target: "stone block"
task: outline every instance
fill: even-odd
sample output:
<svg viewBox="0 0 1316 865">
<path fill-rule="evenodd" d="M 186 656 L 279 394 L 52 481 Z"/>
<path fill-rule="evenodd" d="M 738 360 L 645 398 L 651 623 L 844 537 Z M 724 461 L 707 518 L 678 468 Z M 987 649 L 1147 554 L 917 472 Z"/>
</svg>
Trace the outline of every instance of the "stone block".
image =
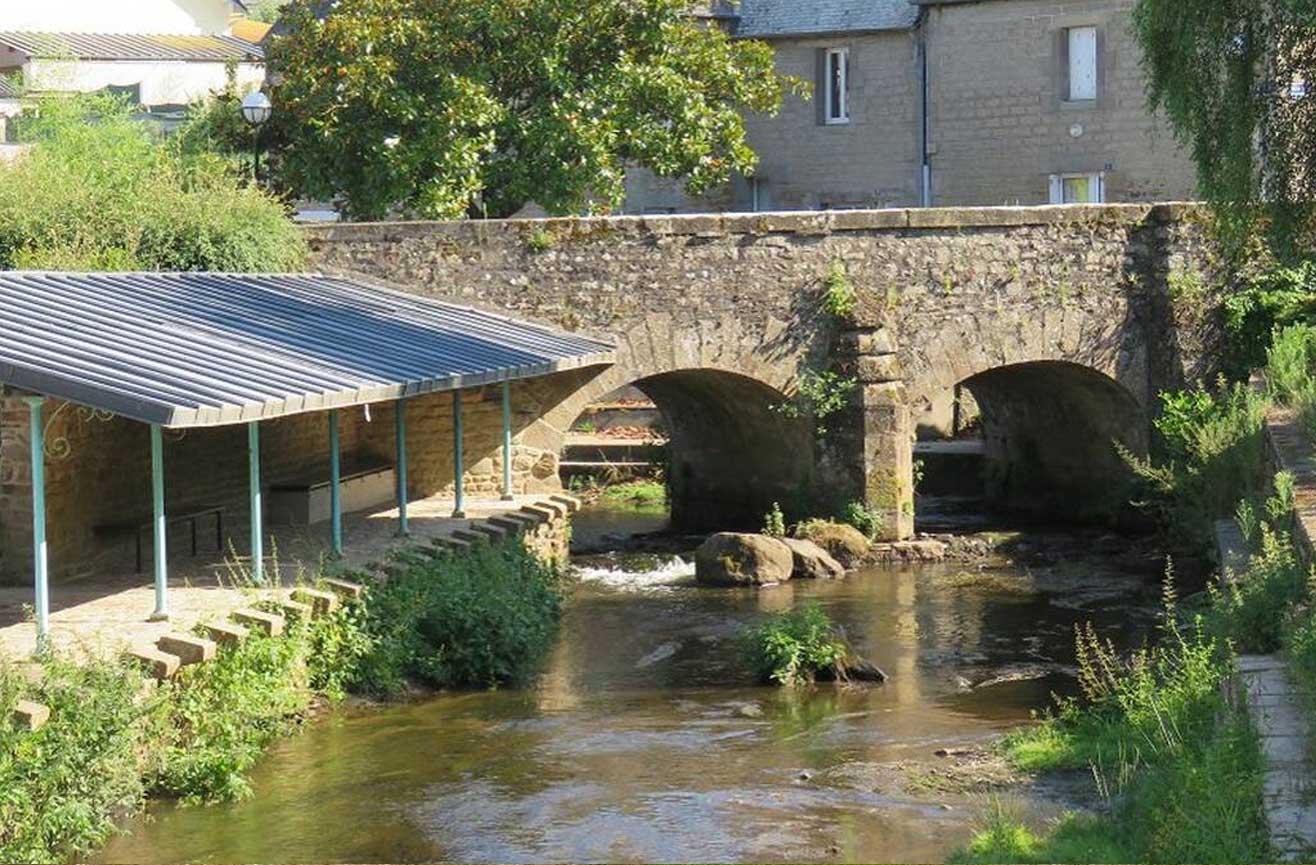
<svg viewBox="0 0 1316 865">
<path fill-rule="evenodd" d="M 178 657 L 183 666 L 200 663 L 211 660 L 215 657 L 217 647 L 214 641 L 188 634 L 170 633 L 159 638 L 156 643 L 156 647 L 161 651 Z"/>
<path fill-rule="evenodd" d="M 242 608 L 232 612 L 230 617 L 236 622 L 249 628 L 259 630 L 268 636 L 279 636 L 283 634 L 286 624 L 284 617 L 277 614 L 251 608 Z"/>
<path fill-rule="evenodd" d="M 857 370 L 859 381 L 867 383 L 877 383 L 897 381 L 901 380 L 901 371 L 897 356 L 893 354 L 887 355 L 863 356 L 858 359 Z"/>
<path fill-rule="evenodd" d="M 299 587 L 292 592 L 291 596 L 293 600 L 309 605 L 316 617 L 327 615 L 337 610 L 339 606 L 339 599 L 337 595 L 331 592 L 304 587 Z"/>
<path fill-rule="evenodd" d="M 564 505 L 567 509 L 569 513 L 574 513 L 580 510 L 582 506 L 581 500 L 575 497 L 565 493 L 550 495 L 550 501 Z"/>
<path fill-rule="evenodd" d="M 331 578 L 320 580 L 325 589 L 337 595 L 343 600 L 359 600 L 363 596 L 365 589 L 363 585 L 353 582 Z"/>
<path fill-rule="evenodd" d="M 237 624 L 228 622 L 216 622 L 203 625 L 203 629 L 212 641 L 218 644 L 235 644 L 247 638 L 250 632 L 247 628 Z"/>
<path fill-rule="evenodd" d="M 489 520 L 482 520 L 475 523 L 471 526 L 471 531 L 487 536 L 491 541 L 500 541 L 506 538 L 508 534 L 507 530 L 491 523 Z"/>
<path fill-rule="evenodd" d="M 297 600 L 288 599 L 280 602 L 278 606 L 288 618 L 299 619 L 304 621 L 308 620 L 314 616 L 314 610 L 311 605 Z"/>
<path fill-rule="evenodd" d="M 442 537 L 434 539 L 434 544 L 449 552 L 464 552 L 470 549 L 473 542 L 453 536 L 448 537 Z"/>
<path fill-rule="evenodd" d="M 20 729 L 35 732 L 41 729 L 48 722 L 50 715 L 50 710 L 47 706 L 27 700 L 20 700 L 16 704 L 12 713 L 13 723 Z"/>
<path fill-rule="evenodd" d="M 466 542 L 468 546 L 484 543 L 488 543 L 490 539 L 487 535 L 482 534 L 469 529 L 458 529 L 451 534 L 454 539 Z"/>
<path fill-rule="evenodd" d="M 535 505 L 527 505 L 522 507 L 518 513 L 530 519 L 537 525 L 548 522 L 556 517 L 553 513 L 545 509 L 540 508 Z"/>
<path fill-rule="evenodd" d="M 147 675 L 155 679 L 160 680 L 171 678 L 176 674 L 181 665 L 181 661 L 178 656 L 164 652 L 153 646 L 135 648 L 129 651 L 129 657 L 143 666 Z"/>
<path fill-rule="evenodd" d="M 488 524 L 501 528 L 506 532 L 508 536 L 518 536 L 530 527 L 527 521 L 515 518 L 510 515 L 501 515 L 493 517 L 488 520 Z"/>
</svg>

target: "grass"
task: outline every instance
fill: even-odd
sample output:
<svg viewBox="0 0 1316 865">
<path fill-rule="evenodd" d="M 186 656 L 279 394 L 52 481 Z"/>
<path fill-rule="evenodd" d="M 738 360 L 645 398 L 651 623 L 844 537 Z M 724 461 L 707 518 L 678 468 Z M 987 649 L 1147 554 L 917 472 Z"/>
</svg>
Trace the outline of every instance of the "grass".
<svg viewBox="0 0 1316 865">
<path fill-rule="evenodd" d="M 339 698 L 349 691 L 378 695 L 396 694 L 412 679 L 437 687 L 487 687 L 529 676 L 553 635 L 560 608 L 556 571 L 513 542 L 481 546 L 467 556 L 433 559 L 415 552 L 398 560 L 403 569 L 387 581 L 373 581 L 364 602 L 350 602 L 334 613 L 311 620 L 292 620 L 283 637 L 267 637 L 255 632 L 236 645 L 222 645 L 215 661 L 187 667 L 152 691 L 144 691 L 141 671 L 128 662 L 73 663 L 55 656 L 45 664 L 41 684 L 31 685 L 16 668 L 0 665 L 0 861 L 57 862 L 80 858 L 98 847 L 113 830 L 115 817 L 140 809 L 148 795 L 176 798 L 186 804 L 240 799 L 251 794 L 248 773 L 271 741 L 295 728 L 318 700 Z M 20 730 L 7 721 L 19 696 L 42 702 L 52 710 L 48 724 L 35 733 Z"/>
<path fill-rule="evenodd" d="M 970 844 L 953 858 L 961 862 L 1266 862 L 1270 856 L 1269 835 L 1262 807 L 1264 763 L 1259 742 L 1245 711 L 1226 702 L 1220 685 L 1233 667 L 1233 649 L 1200 614 L 1185 623 L 1172 595 L 1170 574 L 1159 642 L 1123 657 L 1090 626 L 1078 630 L 1076 641 L 1083 699 L 1063 699 L 1038 724 L 1012 732 L 1001 742 L 1006 758 L 1018 769 L 1033 772 L 1061 769 L 1089 770 L 1110 810 L 1097 816 L 1068 814 L 1042 831 L 1024 824 L 1018 816 L 998 807 L 990 810 Z"/>
</svg>

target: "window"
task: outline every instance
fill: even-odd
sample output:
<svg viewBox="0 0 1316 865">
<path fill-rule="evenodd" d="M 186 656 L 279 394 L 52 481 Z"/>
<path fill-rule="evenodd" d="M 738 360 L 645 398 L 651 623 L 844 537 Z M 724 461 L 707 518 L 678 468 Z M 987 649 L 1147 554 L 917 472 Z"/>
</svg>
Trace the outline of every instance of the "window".
<svg viewBox="0 0 1316 865">
<path fill-rule="evenodd" d="M 1067 100 L 1072 101 L 1088 101 L 1097 99 L 1097 27 L 1073 27 L 1067 30 L 1068 78 L 1068 89 Z"/>
<path fill-rule="evenodd" d="M 849 77 L 849 50 L 844 48 L 826 50 L 823 87 L 824 93 L 824 120 L 827 125 L 849 123 L 848 91 Z"/>
<path fill-rule="evenodd" d="M 1049 199 L 1051 204 L 1074 204 L 1101 203 L 1105 201 L 1104 174 L 1097 173 L 1051 175 L 1050 179 L 1050 194 Z"/>
</svg>

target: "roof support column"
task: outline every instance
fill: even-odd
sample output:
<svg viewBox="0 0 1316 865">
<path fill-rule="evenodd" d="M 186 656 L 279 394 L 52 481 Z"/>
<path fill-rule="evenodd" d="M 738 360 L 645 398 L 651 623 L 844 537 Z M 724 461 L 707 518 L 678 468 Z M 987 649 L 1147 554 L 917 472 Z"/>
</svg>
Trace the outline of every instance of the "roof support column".
<svg viewBox="0 0 1316 865">
<path fill-rule="evenodd" d="M 459 388 L 453 392 L 454 455 L 454 487 L 455 503 L 453 517 L 461 519 L 466 517 L 464 509 L 464 438 L 462 392 Z"/>
<path fill-rule="evenodd" d="M 330 460 L 330 494 L 332 550 L 335 556 L 341 557 L 343 553 L 342 525 L 339 413 L 337 409 L 331 409 L 328 413 Z"/>
<path fill-rule="evenodd" d="M 396 466 L 397 500 L 399 515 L 399 523 L 398 532 L 399 536 L 409 536 L 408 503 L 408 479 L 406 425 L 406 399 L 397 399 L 396 404 L 395 422 L 396 436 Z"/>
<path fill-rule="evenodd" d="M 37 635 L 37 655 L 44 654 L 49 647 L 50 636 L 49 631 L 48 561 L 46 529 L 45 475 L 44 444 L 44 427 L 42 421 L 43 397 L 33 396 L 24 398 L 29 407 L 31 462 L 35 608 Z"/>
<path fill-rule="evenodd" d="M 264 584 L 263 561 L 263 508 L 260 466 L 260 437 L 259 421 L 250 421 L 248 425 L 250 515 L 251 529 L 251 576 L 257 584 Z"/>
<path fill-rule="evenodd" d="M 160 424 L 150 424 L 153 504 L 153 538 L 155 597 L 155 608 L 150 621 L 165 621 L 169 619 L 167 592 L 167 520 L 165 507 L 163 446 L 162 430 Z"/>
<path fill-rule="evenodd" d="M 512 482 L 512 447 L 511 394 L 510 382 L 506 381 L 502 383 L 502 404 L 503 440 L 502 444 L 503 456 L 502 489 L 502 501 L 514 501 L 514 496 Z"/>
</svg>

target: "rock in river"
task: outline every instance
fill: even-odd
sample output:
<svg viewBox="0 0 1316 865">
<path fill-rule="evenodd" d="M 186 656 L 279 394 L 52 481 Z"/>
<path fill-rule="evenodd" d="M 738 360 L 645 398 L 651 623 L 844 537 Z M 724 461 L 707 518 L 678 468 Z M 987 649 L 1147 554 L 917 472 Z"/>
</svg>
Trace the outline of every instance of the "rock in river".
<svg viewBox="0 0 1316 865">
<path fill-rule="evenodd" d="M 848 569 L 857 567 L 869 553 L 871 545 L 864 535 L 850 525 L 820 520 L 810 520 L 799 525 L 795 531 L 796 537 L 813 542 L 827 551 L 835 560 Z"/>
<path fill-rule="evenodd" d="M 793 557 L 793 577 L 809 579 L 833 579 L 844 575 L 846 569 L 824 549 L 811 541 L 794 538 L 782 538 L 781 541 L 791 550 Z"/>
<path fill-rule="evenodd" d="M 779 540 L 762 535 L 731 533 L 713 534 L 695 553 L 697 581 L 708 585 L 729 586 L 762 585 L 789 581 L 793 570 L 794 558 L 791 549 Z"/>
</svg>

